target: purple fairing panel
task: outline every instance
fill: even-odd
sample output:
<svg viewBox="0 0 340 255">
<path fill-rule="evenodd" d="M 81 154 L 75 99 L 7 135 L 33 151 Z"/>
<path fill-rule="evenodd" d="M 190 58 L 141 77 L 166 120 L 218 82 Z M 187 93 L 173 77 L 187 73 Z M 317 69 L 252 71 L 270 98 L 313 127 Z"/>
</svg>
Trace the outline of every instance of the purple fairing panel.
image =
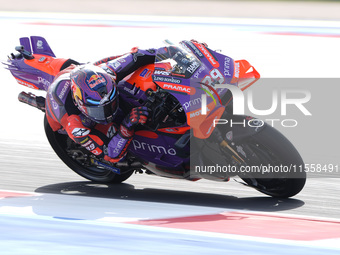
<svg viewBox="0 0 340 255">
<path fill-rule="evenodd" d="M 234 60 L 231 58 L 225 55 L 221 54 L 217 52 L 212 53 L 214 54 L 216 58 L 220 65 L 219 65 L 218 69 L 220 72 L 224 77 L 224 83 L 231 84 L 232 84 L 231 82 L 233 77 L 234 71 Z"/>
<path fill-rule="evenodd" d="M 17 80 L 19 84 L 21 84 L 31 88 L 48 91 L 47 90 L 54 78 L 54 76 L 37 69 L 29 65 L 26 61 L 30 61 L 21 56 L 16 56 L 8 61 L 7 63 L 3 63 L 7 66 L 6 69 L 8 69 Z M 20 45 L 23 46 L 26 52 L 30 53 L 43 55 L 39 59 L 33 60 L 37 63 L 48 63 L 47 57 L 56 57 L 47 42 L 43 37 L 35 36 L 31 36 L 31 38 L 25 37 L 20 38 Z"/>
<path fill-rule="evenodd" d="M 30 38 L 33 51 L 34 54 L 46 55 L 47 56 L 56 57 L 52 50 L 51 49 L 45 38 L 38 36 L 31 36 Z"/>
<path fill-rule="evenodd" d="M 26 64 L 23 58 L 21 59 L 12 59 L 8 65 L 7 63 L 7 68 L 17 80 L 20 84 L 33 88 L 37 89 L 44 90 L 46 91 L 52 82 L 54 78 L 55 77 L 51 75 L 30 66 Z"/>
<path fill-rule="evenodd" d="M 30 38 L 26 37 L 23 37 L 19 39 L 20 43 L 24 48 L 24 49 L 30 53 L 43 55 L 52 57 L 56 57 L 52 50 L 51 49 L 45 38 L 38 36 L 31 36 Z"/>
<path fill-rule="evenodd" d="M 186 152 L 189 152 L 190 148 L 189 145 L 183 149 L 185 151 L 181 151 L 175 147 L 175 143 L 181 135 L 175 136 L 167 136 L 161 133 L 160 132 L 157 138 L 151 138 L 142 136 L 135 134 L 133 139 L 129 147 L 129 152 L 138 157 L 161 168 L 182 169 L 183 165 L 189 162 L 189 158 L 181 156 Z"/>
<path fill-rule="evenodd" d="M 32 47 L 31 49 L 30 39 L 28 37 L 24 37 L 19 39 L 20 41 L 20 45 L 22 45 L 26 51 L 29 51 L 27 52 L 32 53 Z"/>
<path fill-rule="evenodd" d="M 204 67 L 197 68 L 192 78 L 201 79 L 208 75 L 213 70 L 217 68 L 224 77 L 224 83 L 230 84 L 233 77 L 234 69 L 234 60 L 230 57 L 223 54 L 217 52 L 205 46 L 206 51 L 198 48 L 193 42 L 189 41 L 183 41 L 179 44 L 188 51 L 193 53 L 202 63 Z M 207 58 L 207 56 L 211 57 L 216 65 L 213 66 L 212 61 Z M 202 72 L 206 69 L 204 68 L 208 69 L 204 72 Z"/>
</svg>

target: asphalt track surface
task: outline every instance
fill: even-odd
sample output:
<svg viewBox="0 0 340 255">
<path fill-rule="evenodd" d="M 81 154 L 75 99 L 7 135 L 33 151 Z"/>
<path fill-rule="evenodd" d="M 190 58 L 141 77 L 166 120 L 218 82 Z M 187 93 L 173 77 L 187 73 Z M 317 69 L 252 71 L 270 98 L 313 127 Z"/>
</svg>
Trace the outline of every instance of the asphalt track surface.
<svg viewBox="0 0 340 255">
<path fill-rule="evenodd" d="M 28 192 L 36 192 L 44 195 L 30 200 L 2 200 L 2 209 L 1 228 L 7 231 L 7 235 L 1 235 L 1 247 L 10 254 L 38 254 L 35 245 L 41 246 L 43 251 L 50 248 L 50 239 L 28 238 L 26 234 L 18 235 L 44 221 L 42 229 L 53 228 L 59 248 L 49 254 L 59 254 L 72 246 L 71 254 L 83 254 L 97 247 L 99 252 L 107 252 L 106 246 L 96 236 L 104 234 L 101 228 L 95 229 L 92 225 L 106 224 L 106 233 L 120 244 L 116 248 L 122 253 L 137 252 L 136 248 L 126 249 L 125 239 L 142 243 L 140 253 L 150 254 L 150 246 L 154 251 L 161 251 L 163 246 L 176 242 L 177 246 L 170 244 L 169 254 L 180 251 L 184 254 L 195 253 L 195 254 L 220 253 L 224 250 L 243 253 L 260 254 L 299 254 L 303 253 L 316 254 L 338 254 L 334 251 L 295 245 L 287 249 L 287 244 L 256 243 L 253 239 L 247 242 L 228 240 L 215 236 L 208 237 L 195 233 L 195 238 L 189 239 L 197 245 L 179 242 L 178 240 L 187 240 L 191 233 L 175 232 L 171 234 L 149 229 L 149 239 L 139 239 L 137 235 L 145 237 L 145 229 L 129 228 L 119 223 L 95 223 L 91 220 L 104 218 L 110 212 L 115 213 L 119 222 L 144 219 L 164 218 L 203 214 L 212 214 L 225 211 L 247 211 L 290 216 L 328 218 L 339 220 L 340 198 L 340 178 L 309 178 L 303 191 L 292 199 L 276 199 L 267 197 L 232 180 L 227 183 L 219 183 L 203 180 L 195 183 L 137 174 L 132 176 L 126 183 L 114 186 L 93 184 L 76 175 L 60 161 L 49 146 L 43 134 L 43 113 L 17 102 L 16 95 L 25 88 L 16 84 L 9 74 L 1 69 L 2 81 L 6 86 L 7 97 L 2 99 L 1 112 L 4 122 L 0 136 L 0 190 L 6 190 Z M 97 26 L 95 32 L 87 27 L 77 26 L 74 20 L 62 21 L 63 25 L 56 25 L 61 19 L 57 17 L 47 25 L 39 22 L 46 19 L 39 14 L 37 19 L 29 19 L 23 15 L 11 14 L 11 19 L 2 13 L 2 25 L 8 37 L 6 41 L 2 38 L 1 56 L 6 55 L 13 50 L 20 36 L 41 35 L 48 37 L 53 49 L 57 55 L 70 56 L 80 61 L 101 59 L 111 50 L 110 44 L 106 44 L 97 51 L 87 51 L 87 45 L 95 45 L 108 28 Z M 264 63 L 263 59 L 275 62 L 274 50 L 268 47 L 270 41 L 303 44 L 308 40 L 312 45 L 322 44 L 322 46 L 337 45 L 339 31 L 337 27 L 323 38 L 314 26 L 315 36 L 293 36 L 263 35 L 261 31 L 246 31 L 247 35 L 242 30 L 233 28 L 228 29 L 228 34 L 241 39 L 231 39 L 230 48 L 249 40 L 264 57 L 261 61 L 257 59 L 259 52 L 236 50 L 234 54 L 256 62 L 255 66 L 262 65 L 265 76 L 283 77 L 283 73 Z M 124 25 L 111 28 L 109 38 L 128 30 L 129 34 L 124 34 L 129 45 L 122 43 L 113 50 L 118 54 L 136 45 L 131 34 L 136 33 L 141 37 L 150 32 L 135 25 L 131 26 L 124 18 Z M 293 68 L 288 69 L 288 77 L 339 77 L 333 65 L 317 74 L 311 65 L 297 73 Z M 165 33 L 156 27 L 152 32 L 151 39 L 140 41 L 138 45 L 146 47 L 152 45 L 153 39 L 171 34 L 175 39 L 185 36 L 188 27 L 183 28 L 174 25 Z M 79 233 L 85 233 L 86 226 L 73 221 L 66 225 L 63 219 L 85 219 L 90 221 L 92 233 L 79 234 L 78 238 L 68 234 L 79 227 Z M 27 208 L 34 213 L 33 221 L 27 216 L 18 217 L 14 210 L 16 202 L 23 208 Z M 333 61 L 337 54 L 326 47 L 320 47 L 325 49 L 321 61 Z M 94 240 L 92 249 L 78 248 L 90 239 Z M 204 37 L 197 28 L 189 25 L 194 31 L 190 36 Z M 304 150 L 305 145 L 300 145 L 300 139 L 291 135 L 291 140 Z M 331 162 L 339 162 L 338 151 L 330 155 Z M 21 240 L 22 250 L 18 247 L 12 252 L 14 243 L 17 239 Z M 305 162 L 313 162 L 313 153 L 307 152 Z M 217 36 L 215 45 L 220 46 L 224 36 Z M 60 221 L 49 221 L 45 217 L 59 217 Z M 58 39 L 57 33 L 65 37 Z M 71 41 L 64 38 L 77 38 Z M 66 234 L 65 239 L 59 237 Z M 50 195 L 62 195 L 56 197 Z"/>
</svg>

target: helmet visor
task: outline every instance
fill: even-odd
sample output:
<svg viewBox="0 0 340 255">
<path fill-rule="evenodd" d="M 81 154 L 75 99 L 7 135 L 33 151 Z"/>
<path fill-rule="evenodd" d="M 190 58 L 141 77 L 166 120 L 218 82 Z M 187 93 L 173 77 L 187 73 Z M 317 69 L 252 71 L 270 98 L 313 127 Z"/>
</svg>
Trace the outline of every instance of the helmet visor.
<svg viewBox="0 0 340 255">
<path fill-rule="evenodd" d="M 83 106 L 85 109 L 87 115 L 90 116 L 91 119 L 98 122 L 111 122 L 113 118 L 113 115 L 116 113 L 118 104 L 117 99 L 113 100 L 111 100 L 111 101 L 103 105 L 91 106 L 86 105 Z"/>
</svg>

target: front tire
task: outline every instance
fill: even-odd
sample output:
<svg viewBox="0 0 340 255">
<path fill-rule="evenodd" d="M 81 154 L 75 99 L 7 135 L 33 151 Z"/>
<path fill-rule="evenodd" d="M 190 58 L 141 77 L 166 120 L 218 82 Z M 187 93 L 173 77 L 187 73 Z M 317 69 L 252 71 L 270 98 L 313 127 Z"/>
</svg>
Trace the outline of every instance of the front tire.
<svg viewBox="0 0 340 255">
<path fill-rule="evenodd" d="M 95 182 L 104 183 L 113 183 L 115 184 L 120 183 L 126 180 L 133 174 L 134 170 L 126 171 L 119 175 L 110 170 L 89 165 L 85 164 L 79 160 L 72 157 L 67 151 L 68 146 L 73 143 L 75 145 L 76 145 L 74 141 L 69 138 L 68 135 L 58 133 L 53 131 L 48 122 L 45 115 L 44 122 L 44 126 L 46 135 L 51 146 L 60 159 L 70 168 L 79 175 L 87 179 Z"/>
<path fill-rule="evenodd" d="M 302 190 L 306 181 L 306 173 L 304 167 L 304 163 L 299 153 L 290 141 L 278 131 L 269 125 L 266 125 L 263 130 L 254 135 L 241 145 L 253 153 L 254 157 L 247 163 L 250 165 L 261 166 L 270 166 L 277 167 L 277 169 L 282 169 L 278 172 L 264 173 L 263 178 L 259 178 L 258 175 L 247 178 L 247 176 L 240 176 L 248 185 L 254 187 L 259 191 L 270 196 L 280 198 L 286 198 L 294 196 Z"/>
</svg>

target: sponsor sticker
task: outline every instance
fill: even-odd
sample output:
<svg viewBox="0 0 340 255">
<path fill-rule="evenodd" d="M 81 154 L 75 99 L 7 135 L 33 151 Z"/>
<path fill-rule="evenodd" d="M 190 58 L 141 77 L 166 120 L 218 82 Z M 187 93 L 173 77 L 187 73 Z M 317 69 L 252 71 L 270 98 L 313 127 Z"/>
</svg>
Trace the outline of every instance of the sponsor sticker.
<svg viewBox="0 0 340 255">
<path fill-rule="evenodd" d="M 147 73 L 149 69 L 145 68 L 140 74 L 139 76 L 144 77 L 145 77 L 145 76 Z"/>
<path fill-rule="evenodd" d="M 172 90 L 174 91 L 183 92 L 189 94 L 190 94 L 190 87 L 188 86 L 179 85 L 171 84 L 161 84 L 163 85 L 159 85 L 164 89 Z"/>
</svg>

